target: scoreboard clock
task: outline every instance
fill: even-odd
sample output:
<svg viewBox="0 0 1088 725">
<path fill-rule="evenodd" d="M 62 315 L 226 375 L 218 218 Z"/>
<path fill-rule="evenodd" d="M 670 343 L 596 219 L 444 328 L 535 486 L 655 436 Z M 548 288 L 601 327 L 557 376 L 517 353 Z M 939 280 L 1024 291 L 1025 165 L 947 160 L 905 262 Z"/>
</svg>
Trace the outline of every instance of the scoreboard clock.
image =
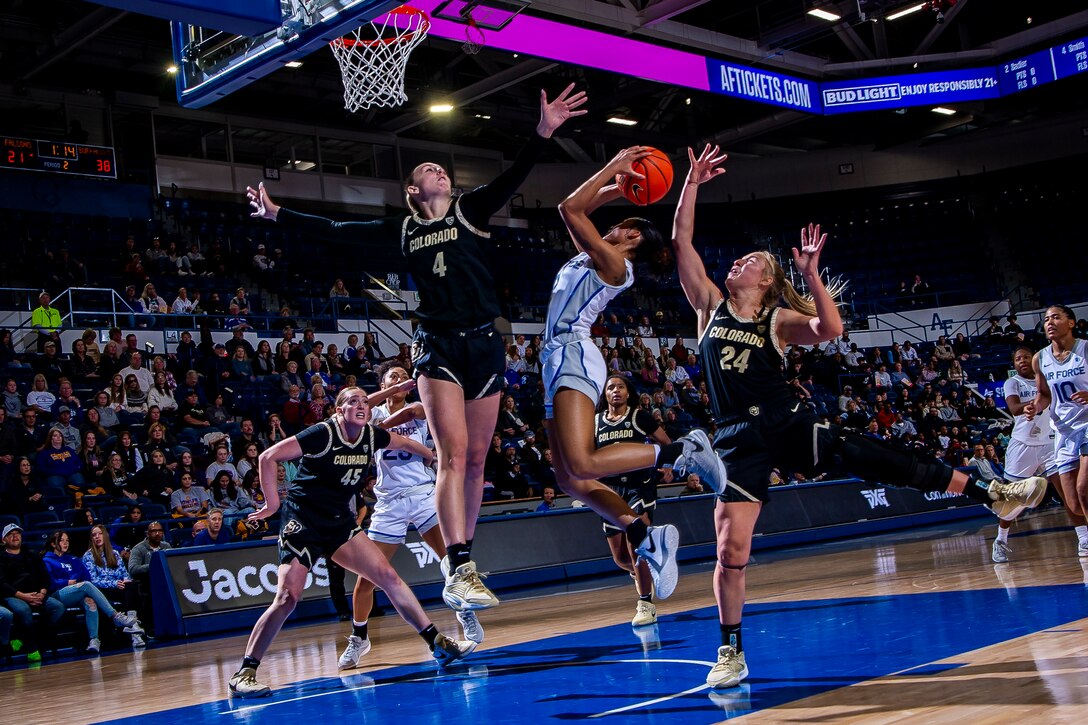
<svg viewBox="0 0 1088 725">
<path fill-rule="evenodd" d="M 0 168 L 74 175 L 90 177 L 117 179 L 115 152 L 113 147 L 91 146 L 86 144 L 2 136 L 0 140 Z"/>
</svg>

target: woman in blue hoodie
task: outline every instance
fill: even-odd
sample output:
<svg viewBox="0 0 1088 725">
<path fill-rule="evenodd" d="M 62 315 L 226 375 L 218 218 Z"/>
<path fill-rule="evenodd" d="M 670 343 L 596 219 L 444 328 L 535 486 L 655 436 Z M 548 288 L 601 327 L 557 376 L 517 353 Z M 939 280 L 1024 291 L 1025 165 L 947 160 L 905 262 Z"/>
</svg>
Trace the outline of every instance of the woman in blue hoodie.
<svg viewBox="0 0 1088 725">
<path fill-rule="evenodd" d="M 47 437 L 47 443 L 37 454 L 35 469 L 44 481 L 45 488 L 74 493 L 82 493 L 87 485 L 82 473 L 82 461 L 74 450 L 64 444 L 63 437 L 59 430 L 51 429 Z"/>
<path fill-rule="evenodd" d="M 80 605 L 84 610 L 89 643 L 87 649 L 88 653 L 97 654 L 102 647 L 98 634 L 99 610 L 125 632 L 133 635 L 134 643 L 137 636 L 143 637 L 143 630 L 136 617 L 115 610 L 103 593 L 90 580 L 90 575 L 82 560 L 68 553 L 70 542 L 67 532 L 58 529 L 48 538 L 44 562 L 50 577 L 50 595 L 66 606 Z"/>
</svg>

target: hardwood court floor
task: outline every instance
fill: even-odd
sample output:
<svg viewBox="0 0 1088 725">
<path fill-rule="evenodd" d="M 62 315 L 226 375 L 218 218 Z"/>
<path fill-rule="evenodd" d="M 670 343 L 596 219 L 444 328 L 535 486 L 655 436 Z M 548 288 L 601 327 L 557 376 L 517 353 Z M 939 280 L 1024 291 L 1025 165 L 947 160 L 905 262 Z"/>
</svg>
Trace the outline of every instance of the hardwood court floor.
<svg viewBox="0 0 1088 725">
<path fill-rule="evenodd" d="M 155 711 L 157 722 L 200 719 L 224 722 L 365 715 L 365 722 L 434 722 L 462 716 L 500 722 L 535 722 L 595 718 L 607 721 L 713 722 L 738 716 L 756 722 L 1082 722 L 1088 694 L 1088 560 L 1076 557 L 1076 541 L 1062 513 L 1051 510 L 1031 516 L 1013 528 L 1013 562 L 994 566 L 989 557 L 995 524 L 985 519 L 756 555 L 750 568 L 745 630 L 751 678 L 743 687 L 710 695 L 701 684 L 716 651 L 717 633 L 709 564 L 687 568 L 672 599 L 658 603 L 661 623 L 636 635 L 627 623 L 633 612 L 633 588 L 626 577 L 603 577 L 595 589 L 509 598 L 503 606 L 481 614 L 488 639 L 456 674 L 436 676 L 422 643 L 395 614 L 371 620 L 373 647 L 362 668 L 341 681 L 335 663 L 348 628 L 340 622 L 294 627 L 282 632 L 261 666 L 261 677 L 277 690 L 271 699 L 229 703 L 225 681 L 237 667 L 246 638 L 236 636 L 0 672 L 5 718 L 17 722 L 135 721 Z M 431 609 L 438 628 L 450 632 L 457 626 L 451 611 Z"/>
</svg>

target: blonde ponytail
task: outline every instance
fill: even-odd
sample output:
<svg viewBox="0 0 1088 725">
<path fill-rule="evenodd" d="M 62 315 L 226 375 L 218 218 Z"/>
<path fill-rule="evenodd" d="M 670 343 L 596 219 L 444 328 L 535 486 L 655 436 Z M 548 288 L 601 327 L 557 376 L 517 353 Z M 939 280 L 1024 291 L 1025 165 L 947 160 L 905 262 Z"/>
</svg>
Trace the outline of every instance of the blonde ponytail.
<svg viewBox="0 0 1088 725">
<path fill-rule="evenodd" d="M 771 286 L 767 288 L 761 300 L 761 305 L 766 309 L 775 308 L 782 300 L 791 309 L 805 315 L 814 317 L 818 315 L 813 296 L 801 294 L 786 277 L 784 269 L 778 261 L 776 257 L 766 250 L 761 250 L 754 253 L 762 258 L 764 262 L 764 277 L 769 276 L 773 279 Z M 847 286 L 845 282 L 836 277 L 827 286 L 827 291 L 833 300 L 838 300 Z"/>
</svg>

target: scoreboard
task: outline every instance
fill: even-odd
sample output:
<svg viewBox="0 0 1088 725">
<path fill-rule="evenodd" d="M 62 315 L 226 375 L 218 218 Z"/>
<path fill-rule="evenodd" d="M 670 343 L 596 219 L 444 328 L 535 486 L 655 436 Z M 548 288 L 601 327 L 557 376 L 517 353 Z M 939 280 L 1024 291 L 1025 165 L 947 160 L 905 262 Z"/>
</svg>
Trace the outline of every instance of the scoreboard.
<svg viewBox="0 0 1088 725">
<path fill-rule="evenodd" d="M 114 148 L 67 142 L 62 142 L 2 136 L 0 140 L 0 169 L 12 169 L 54 173 L 101 178 L 117 179 L 117 172 Z"/>
</svg>

